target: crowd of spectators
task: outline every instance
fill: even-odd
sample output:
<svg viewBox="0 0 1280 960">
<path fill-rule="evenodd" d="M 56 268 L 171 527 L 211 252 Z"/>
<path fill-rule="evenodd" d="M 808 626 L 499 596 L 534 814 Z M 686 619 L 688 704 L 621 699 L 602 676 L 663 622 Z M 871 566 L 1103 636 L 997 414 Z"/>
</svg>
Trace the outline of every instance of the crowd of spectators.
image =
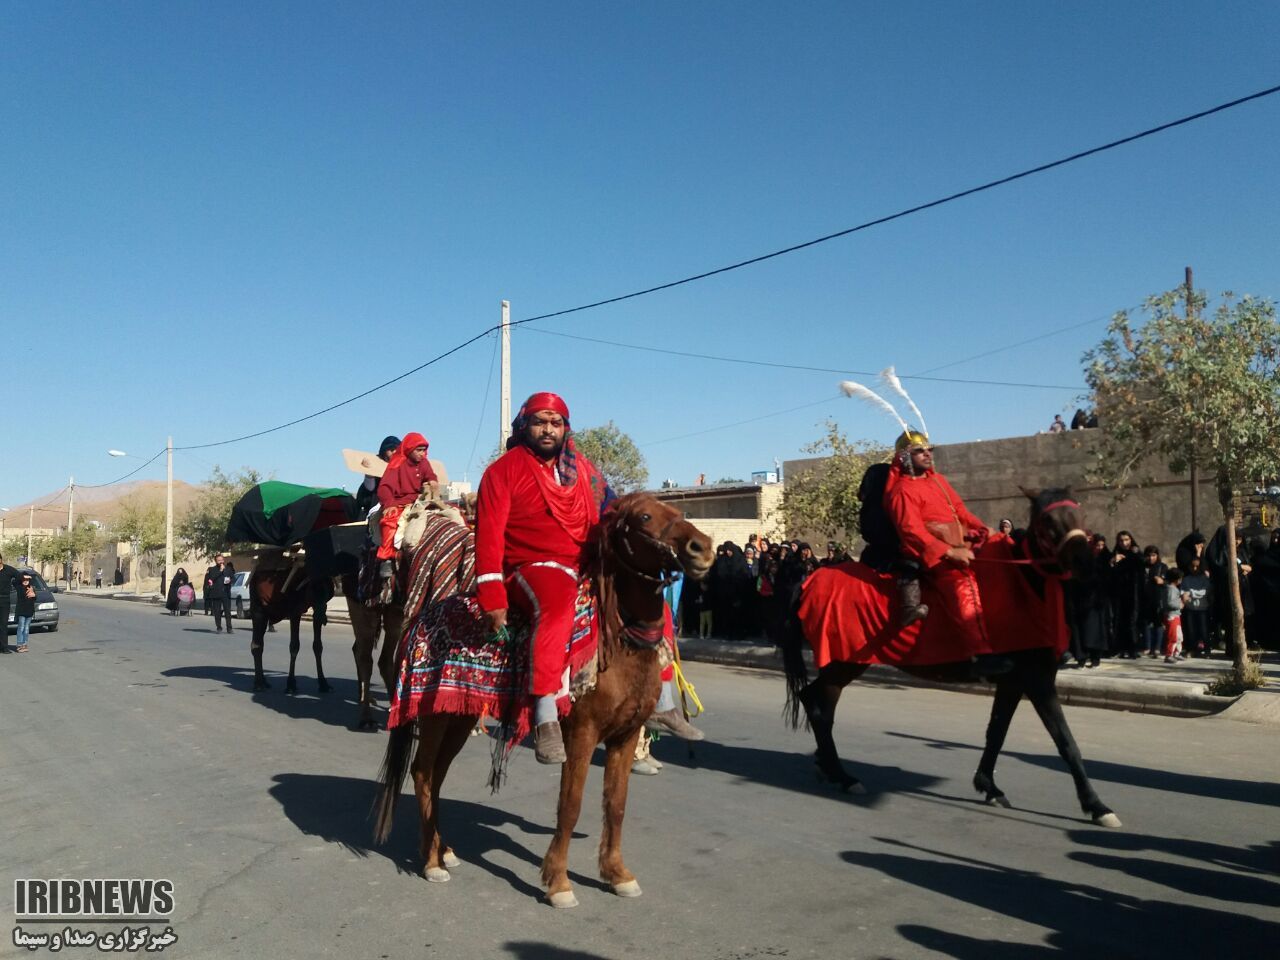
<svg viewBox="0 0 1280 960">
<path fill-rule="evenodd" d="M 714 635 L 729 640 L 763 639 L 772 642 L 779 641 L 785 611 L 794 603 L 805 580 L 817 567 L 849 560 L 849 554 L 837 543 L 829 542 L 823 557 L 817 557 L 809 543 L 797 540 L 773 542 L 752 533 L 743 547 L 729 540 L 717 546 L 716 559 L 706 579 L 700 583 L 687 582 L 682 591 L 681 627 L 684 635 L 706 637 Z"/>
<path fill-rule="evenodd" d="M 1113 549 L 1102 534 L 1093 534 L 1090 541 L 1094 559 L 1094 577 L 1066 583 L 1067 614 L 1071 632 L 1070 660 L 1080 667 L 1095 667 L 1105 656 L 1123 659 L 1162 658 L 1169 662 L 1188 657 L 1208 657 L 1216 651 L 1233 654 L 1228 570 L 1230 562 L 1225 527 L 1221 527 L 1210 540 L 1198 532 L 1189 533 L 1178 544 L 1172 556 L 1165 555 L 1157 544 L 1141 547 L 1129 530 L 1118 531 Z M 1274 646 L 1280 642 L 1280 531 L 1237 533 L 1237 565 L 1248 646 Z M 1178 634 L 1183 645 L 1180 654 L 1173 651 Z"/>
<path fill-rule="evenodd" d="M 1131 531 L 1118 531 L 1113 549 L 1104 534 L 1092 534 L 1094 577 L 1065 581 L 1067 616 L 1072 642 L 1065 662 L 1087 668 L 1110 656 L 1118 659 L 1207 657 L 1216 651 L 1232 654 L 1227 544 L 1224 527 L 1209 540 L 1196 531 L 1183 538 L 1169 557 L 1156 545 L 1141 546 Z M 752 535 L 743 547 L 729 540 L 719 545 L 711 572 L 702 583 L 686 582 L 681 596 L 682 635 L 778 642 L 788 608 L 795 602 L 806 578 L 818 567 L 851 559 L 841 544 L 827 542 L 824 556 L 818 558 L 808 543 L 792 540 L 775 542 Z M 1237 536 L 1237 562 L 1249 646 L 1280 646 L 1280 531 L 1253 530 Z M 1171 640 L 1176 632 L 1182 639 L 1181 651 L 1171 653 Z M 1012 523 L 1002 519 L 999 529 L 1011 533 Z"/>
</svg>

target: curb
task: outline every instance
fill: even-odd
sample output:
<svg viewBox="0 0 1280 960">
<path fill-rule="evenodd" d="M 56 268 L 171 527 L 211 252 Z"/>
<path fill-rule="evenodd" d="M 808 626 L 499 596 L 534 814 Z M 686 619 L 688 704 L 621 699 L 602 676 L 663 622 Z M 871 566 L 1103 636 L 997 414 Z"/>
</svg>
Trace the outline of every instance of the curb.
<svg viewBox="0 0 1280 960">
<path fill-rule="evenodd" d="M 1161 680 L 1141 680 L 1084 675 L 1063 671 L 1058 674 L 1057 690 L 1063 704 L 1184 718 L 1207 717 L 1227 711 L 1237 701 L 1207 694 L 1203 684 Z M 682 660 L 778 671 L 783 671 L 781 655 L 776 647 L 723 641 L 689 638 L 680 640 L 680 655 Z M 870 667 L 860 679 L 864 682 L 942 690 L 988 696 L 994 693 L 994 685 L 987 683 L 945 684 L 913 676 L 889 666 L 876 664 Z M 1280 697 L 1276 697 L 1273 710 L 1249 712 L 1249 722 L 1280 724 Z M 811 651 L 805 650 L 805 659 L 812 669 Z"/>
</svg>

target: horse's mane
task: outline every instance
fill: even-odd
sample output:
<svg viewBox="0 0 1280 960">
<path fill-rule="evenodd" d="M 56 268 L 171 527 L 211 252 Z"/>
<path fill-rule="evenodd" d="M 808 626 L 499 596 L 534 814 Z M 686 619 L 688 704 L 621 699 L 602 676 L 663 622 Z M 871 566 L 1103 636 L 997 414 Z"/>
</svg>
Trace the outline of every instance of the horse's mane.
<svg viewBox="0 0 1280 960">
<path fill-rule="evenodd" d="M 620 497 L 609 504 L 600 521 L 592 530 L 583 549 L 582 572 L 591 578 L 596 593 L 600 651 L 600 668 L 605 670 L 613 646 L 621 635 L 623 624 L 622 612 L 614 581 L 622 565 L 617 558 L 612 534 L 640 500 L 650 498 L 647 493 L 632 493 Z"/>
</svg>

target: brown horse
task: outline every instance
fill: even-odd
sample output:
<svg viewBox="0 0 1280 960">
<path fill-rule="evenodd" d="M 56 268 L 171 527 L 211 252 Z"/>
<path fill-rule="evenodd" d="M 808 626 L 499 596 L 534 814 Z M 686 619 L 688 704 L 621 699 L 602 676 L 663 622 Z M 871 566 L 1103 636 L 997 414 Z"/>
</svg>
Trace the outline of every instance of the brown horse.
<svg viewBox="0 0 1280 960">
<path fill-rule="evenodd" d="M 594 529 L 584 550 L 583 575 L 591 578 L 598 602 L 599 644 L 597 686 L 577 700 L 562 726 L 568 758 L 562 769 L 555 835 L 542 863 L 542 879 L 553 907 L 577 906 L 566 866 L 570 839 L 579 816 L 586 777 L 594 748 L 602 742 L 606 748 L 603 800 L 604 823 L 599 854 L 600 874 L 618 896 L 640 896 L 640 886 L 623 862 L 620 846 L 628 783 L 636 743 L 642 727 L 656 705 L 660 686 L 658 654 L 664 617 L 663 587 L 678 568 L 696 580 L 705 576 L 714 558 L 711 540 L 683 519 L 683 513 L 645 493 L 620 497 Z M 451 763 L 467 739 L 479 717 L 423 713 L 416 722 L 418 743 L 411 765 L 421 819 L 421 849 L 427 881 L 446 882 L 458 861 L 439 833 L 440 790 Z M 381 844 L 390 834 L 394 808 L 409 762 L 415 723 L 393 728 L 381 775 L 381 787 L 376 807 L 375 838 Z"/>
<path fill-rule="evenodd" d="M 1018 609 L 1000 609 L 984 600 L 988 616 L 1018 617 L 1027 645 L 1008 654 L 1012 669 L 998 677 L 984 751 L 972 784 L 991 805 L 1012 806 L 994 780 L 995 765 L 1016 708 L 1024 695 L 1030 700 L 1073 777 L 1082 809 L 1097 825 L 1119 828 L 1120 820 L 1098 797 L 1085 771 L 1082 757 L 1065 718 L 1056 690 L 1057 659 L 1051 641 L 1044 637 L 1061 624 L 1037 621 L 1037 611 L 1061 618 L 1061 603 L 1037 604 L 1037 598 L 1059 599 L 1060 580 L 1070 573 L 1087 577 L 1093 574 L 1081 510 L 1066 488 L 1026 492 L 1032 504 L 1027 534 L 1013 547 L 1010 565 L 991 568 L 1016 581 L 1014 587 L 1027 602 Z M 871 663 L 833 661 L 821 667 L 815 679 L 809 682 L 801 650 L 810 641 L 795 610 L 791 612 L 782 648 L 788 683 L 788 715 L 795 726 L 801 706 L 816 741 L 815 763 L 819 777 L 850 793 L 866 793 L 860 781 L 842 766 L 833 737 L 835 711 L 843 688 L 866 671 Z M 903 667 L 903 671 L 941 681 L 967 679 L 967 664 L 915 668 Z M 839 568 L 827 567 L 814 572 L 813 578 L 840 577 Z"/>
</svg>

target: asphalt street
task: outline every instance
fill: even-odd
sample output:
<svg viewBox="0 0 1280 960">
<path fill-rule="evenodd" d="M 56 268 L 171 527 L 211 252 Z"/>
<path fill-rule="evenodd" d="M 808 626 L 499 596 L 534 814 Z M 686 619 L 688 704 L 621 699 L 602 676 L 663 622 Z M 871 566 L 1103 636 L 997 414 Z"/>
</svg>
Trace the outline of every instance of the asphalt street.
<svg viewBox="0 0 1280 960">
<path fill-rule="evenodd" d="M 691 663 L 687 669 L 709 712 L 697 721 L 709 737 L 692 752 L 668 737 L 654 747 L 667 766 L 658 777 L 632 777 L 623 851 L 645 894 L 634 901 L 615 897 L 595 878 L 601 768 L 594 766 L 570 861 L 581 907 L 557 912 L 542 901 L 538 871 L 554 819 L 558 776 L 520 747 L 502 793 L 489 796 L 489 740 L 475 737 L 459 757 L 446 788 L 442 832 L 463 861 L 446 885 L 420 878 L 414 803 L 406 793 L 389 844 L 373 847 L 368 813 L 386 734 L 353 732 L 355 674 L 346 625 L 328 630 L 326 671 L 335 691 L 317 695 L 308 639 L 299 658 L 300 694 L 252 693 L 248 632 L 215 635 L 210 617 L 170 618 L 158 607 L 61 595 L 62 629 L 32 636 L 30 653 L 0 658 L 0 801 L 3 811 L 0 886 L 31 877 L 165 877 L 175 882 L 174 943 L 166 957 L 537 958 L 978 957 L 1210 957 L 1280 942 L 1280 758 L 1274 729 L 1217 718 L 1181 719 L 1070 707 L 1067 714 L 1100 794 L 1125 822 L 1121 831 L 1093 827 L 1080 813 L 1069 778 L 1029 705 L 1016 718 L 997 774 L 1015 809 L 986 808 L 970 787 L 989 707 L 986 698 L 881 683 L 849 688 L 836 732 L 847 763 L 871 790 L 865 798 L 838 795 L 812 777 L 810 736 L 781 724 L 782 681 L 774 672 Z M 267 637 L 268 671 L 287 667 L 287 632 Z M 7 933 L 0 954 L 19 955 Z M 97 952 L 68 947 L 65 957 Z"/>
</svg>

